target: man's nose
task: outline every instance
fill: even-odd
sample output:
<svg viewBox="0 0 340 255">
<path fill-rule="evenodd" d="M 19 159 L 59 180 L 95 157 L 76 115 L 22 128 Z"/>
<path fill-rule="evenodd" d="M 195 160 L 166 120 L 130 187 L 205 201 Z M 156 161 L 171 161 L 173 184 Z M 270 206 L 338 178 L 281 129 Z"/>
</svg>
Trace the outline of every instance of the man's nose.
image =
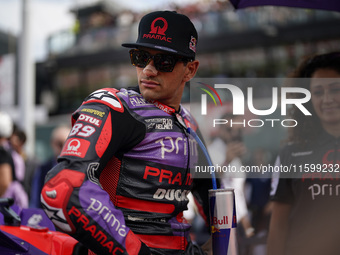
<svg viewBox="0 0 340 255">
<path fill-rule="evenodd" d="M 159 73 L 158 72 L 155 67 L 154 64 L 153 60 L 149 62 L 147 66 L 143 69 L 143 73 L 148 76 L 155 76 Z"/>
</svg>

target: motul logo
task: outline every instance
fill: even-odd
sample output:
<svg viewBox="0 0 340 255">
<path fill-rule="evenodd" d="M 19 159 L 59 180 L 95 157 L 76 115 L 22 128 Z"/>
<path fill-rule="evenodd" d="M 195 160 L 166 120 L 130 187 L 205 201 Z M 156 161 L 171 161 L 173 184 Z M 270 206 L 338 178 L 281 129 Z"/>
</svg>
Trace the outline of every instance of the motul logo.
<svg viewBox="0 0 340 255">
<path fill-rule="evenodd" d="M 78 119 L 79 120 L 81 120 L 89 123 L 94 125 L 98 127 L 101 125 L 101 120 L 98 119 L 91 116 L 85 115 L 86 114 L 81 114 Z"/>
<path fill-rule="evenodd" d="M 168 24 L 166 20 L 162 17 L 157 17 L 151 24 L 151 29 L 149 33 L 150 34 L 145 34 L 144 33 L 143 38 L 160 40 L 169 42 L 170 44 L 172 40 L 172 38 L 168 37 L 165 36 L 165 32 L 168 28 Z M 162 24 L 163 22 L 163 26 L 155 26 L 155 25 L 157 21 L 162 21 L 161 22 Z M 157 23 L 159 24 L 160 22 L 159 22 Z"/>
</svg>

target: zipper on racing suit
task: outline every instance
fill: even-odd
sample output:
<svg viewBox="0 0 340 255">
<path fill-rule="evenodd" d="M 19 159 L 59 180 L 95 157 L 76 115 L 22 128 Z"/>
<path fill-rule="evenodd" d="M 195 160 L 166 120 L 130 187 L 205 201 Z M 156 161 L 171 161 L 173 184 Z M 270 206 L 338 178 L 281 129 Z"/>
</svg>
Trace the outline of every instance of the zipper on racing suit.
<svg viewBox="0 0 340 255">
<path fill-rule="evenodd" d="M 188 128 L 184 121 L 182 116 L 178 113 L 175 112 L 174 114 L 176 118 L 177 121 L 175 123 L 183 130 L 183 134 L 186 136 L 187 140 L 187 144 L 188 152 L 187 150 L 188 156 L 187 163 L 185 173 L 186 174 L 182 177 L 185 178 L 184 176 L 187 176 L 190 171 L 190 157 L 191 153 L 190 146 L 191 142 L 190 141 L 190 136 L 188 132 L 187 133 L 187 128 Z M 185 246 L 184 239 L 182 239 L 182 244 L 180 244 L 184 247 Z M 184 250 L 182 254 L 186 254 Z M 184 219 L 184 217 L 182 214 L 182 218 Z M 182 226 L 182 230 L 184 231 L 184 229 Z M 183 178 L 183 183 L 185 181 Z M 183 202 L 184 201 L 180 202 L 183 203 Z"/>
</svg>

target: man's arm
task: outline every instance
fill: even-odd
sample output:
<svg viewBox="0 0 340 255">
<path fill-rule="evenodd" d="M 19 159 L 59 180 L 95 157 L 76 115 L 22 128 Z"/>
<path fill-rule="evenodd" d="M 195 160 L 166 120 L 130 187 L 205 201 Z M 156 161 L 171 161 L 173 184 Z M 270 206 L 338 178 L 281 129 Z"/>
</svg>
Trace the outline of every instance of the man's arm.
<svg viewBox="0 0 340 255">
<path fill-rule="evenodd" d="M 56 226 L 61 230 L 71 235 L 97 254 L 150 254 L 149 250 L 126 225 L 123 213 L 115 207 L 111 201 L 110 196 L 101 186 L 99 180 L 102 171 L 111 163 L 113 158 L 119 160 L 120 150 L 127 149 L 127 145 L 135 139 L 135 128 L 139 128 L 137 123 L 130 123 L 132 117 L 125 111 L 119 99 L 113 93 L 101 90 L 89 97 L 73 116 L 73 127 L 59 157 L 58 164 L 47 174 L 41 197 L 44 210 Z M 105 102 L 114 102 L 115 106 L 111 107 L 110 103 L 101 103 L 101 99 Z M 117 171 L 120 169 L 112 167 L 111 171 Z M 114 179 L 111 185 L 115 185 Z"/>
</svg>

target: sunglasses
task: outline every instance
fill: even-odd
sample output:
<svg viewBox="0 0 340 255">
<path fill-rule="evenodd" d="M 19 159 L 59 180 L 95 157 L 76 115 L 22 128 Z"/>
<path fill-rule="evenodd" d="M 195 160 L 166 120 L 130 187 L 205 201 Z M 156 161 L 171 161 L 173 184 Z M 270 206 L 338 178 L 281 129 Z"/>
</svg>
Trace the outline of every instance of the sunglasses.
<svg viewBox="0 0 340 255">
<path fill-rule="evenodd" d="M 152 59 L 154 62 L 155 69 L 161 72 L 172 72 L 177 62 L 179 61 L 187 63 L 187 62 L 191 61 L 191 59 L 171 54 L 164 54 L 160 53 L 153 55 L 146 51 L 137 49 L 133 49 L 129 51 L 132 65 L 133 65 L 140 68 L 145 68 L 150 62 Z"/>
</svg>

